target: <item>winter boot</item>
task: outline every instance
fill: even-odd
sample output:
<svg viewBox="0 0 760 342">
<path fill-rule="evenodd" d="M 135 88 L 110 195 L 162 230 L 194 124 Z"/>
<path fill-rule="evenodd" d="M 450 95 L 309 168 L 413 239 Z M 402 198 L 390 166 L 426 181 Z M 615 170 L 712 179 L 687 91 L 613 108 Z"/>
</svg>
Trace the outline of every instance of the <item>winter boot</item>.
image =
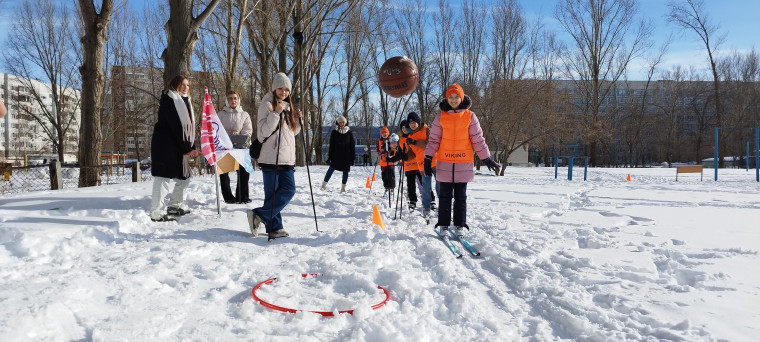
<svg viewBox="0 0 760 342">
<path fill-rule="evenodd" d="M 281 238 L 284 237 L 288 237 L 289 235 L 285 230 L 281 228 L 273 232 L 268 233 L 268 238 L 271 239 Z"/>
<path fill-rule="evenodd" d="M 184 209 L 183 209 L 179 207 L 170 207 L 166 210 L 168 215 L 177 217 L 179 216 L 183 216 L 190 213 L 192 211 Z"/>
<path fill-rule="evenodd" d="M 466 237 L 465 236 L 466 231 L 464 230 L 468 230 L 470 229 L 466 226 L 457 226 L 455 230 L 456 230 L 456 236 L 461 239 Z"/>
<path fill-rule="evenodd" d="M 251 210 L 247 210 L 247 216 L 251 232 L 254 237 L 258 237 L 258 230 L 261 223 L 263 223 L 263 220 Z"/>
<path fill-rule="evenodd" d="M 176 221 L 176 217 L 171 215 L 164 215 L 159 218 L 155 218 L 151 217 L 151 221 L 156 222 L 163 222 L 172 221 Z"/>
<path fill-rule="evenodd" d="M 436 204 L 435 201 L 432 201 L 430 206 L 430 210 L 433 211 L 435 211 L 437 207 L 436 208 Z"/>
<path fill-rule="evenodd" d="M 412 211 L 416 209 L 416 202 L 411 202 L 411 201 L 407 204 L 409 204 L 409 210 Z"/>
<path fill-rule="evenodd" d="M 345 183 L 341 185 L 341 189 L 340 191 L 341 193 L 345 193 L 346 191 L 346 185 Z"/>
<path fill-rule="evenodd" d="M 323 191 L 326 190 L 327 182 L 325 181 L 323 181 L 322 184 L 321 188 L 319 188 Z"/>
</svg>

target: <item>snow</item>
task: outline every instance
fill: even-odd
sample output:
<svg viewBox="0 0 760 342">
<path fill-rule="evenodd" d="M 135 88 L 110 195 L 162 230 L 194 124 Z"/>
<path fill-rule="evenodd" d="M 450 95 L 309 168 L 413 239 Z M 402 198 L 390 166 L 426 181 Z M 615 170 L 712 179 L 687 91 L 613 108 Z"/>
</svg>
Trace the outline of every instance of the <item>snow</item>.
<svg viewBox="0 0 760 342">
<path fill-rule="evenodd" d="M 317 189 L 327 168 L 316 166 L 310 168 L 320 232 L 316 232 L 306 169 L 297 168 L 298 193 L 282 215 L 291 237 L 268 242 L 265 237 L 253 238 L 249 231 L 243 205 L 223 205 L 221 217 L 216 214 L 214 182 L 210 176 L 193 177 L 186 202 L 194 212 L 176 222 L 154 223 L 147 216 L 152 182 L 6 195 L 0 198 L 0 341 L 120 340 L 379 341 L 654 341 L 753 341 L 760 333 L 760 285 L 758 254 L 760 247 L 760 187 L 752 172 L 734 169 L 720 170 L 720 182 L 685 173 L 676 183 L 674 168 L 620 169 L 590 168 L 588 182 L 578 172 L 572 181 L 554 178 L 554 168 L 508 168 L 504 178 L 478 173 L 468 188 L 468 222 L 472 229 L 468 239 L 483 255 L 456 259 L 419 215 L 405 210 L 398 220 L 377 187 L 371 193 L 363 187 L 371 168 L 352 168 L 347 194 L 339 194 L 340 178 L 333 178 L 325 192 Z M 273 277 L 278 279 L 262 286 L 256 294 L 274 305 L 314 311 L 354 310 L 354 315 L 342 314 L 331 318 L 308 312 L 284 313 L 269 309 L 252 300 L 251 288 Z M 251 176 L 251 208 L 260 205 L 263 195 L 260 172 Z M 379 205 L 387 231 L 372 224 L 372 205 Z M 392 299 L 375 311 L 370 307 L 385 298 L 378 285 L 389 290 Z"/>
</svg>

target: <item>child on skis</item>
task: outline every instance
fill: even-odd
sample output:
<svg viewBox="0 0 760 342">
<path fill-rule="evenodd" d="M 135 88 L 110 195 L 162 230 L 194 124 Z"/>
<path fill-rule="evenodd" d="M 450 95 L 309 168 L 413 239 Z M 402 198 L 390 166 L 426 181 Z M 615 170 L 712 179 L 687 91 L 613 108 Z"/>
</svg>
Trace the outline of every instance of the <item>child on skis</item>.
<svg viewBox="0 0 760 342">
<path fill-rule="evenodd" d="M 445 233 L 451 223 L 453 197 L 453 221 L 458 237 L 463 238 L 465 233 L 465 229 L 469 230 L 466 220 L 466 193 L 467 183 L 474 179 L 473 160 L 473 150 L 489 170 L 496 170 L 501 166 L 490 158 L 490 152 L 483 136 L 483 132 L 475 114 L 469 110 L 471 103 L 470 97 L 465 95 L 461 85 L 453 84 L 446 90 L 446 99 L 439 104 L 441 111 L 435 118 L 430 129 L 430 136 L 425 151 L 423 170 L 426 174 L 433 174 L 432 161 L 437 152 L 438 157 L 436 179 L 440 185 L 438 216 L 436 227 L 441 227 L 441 234 Z"/>
<path fill-rule="evenodd" d="M 395 176 L 394 167 L 395 163 L 401 159 L 401 154 L 398 147 L 399 137 L 396 133 L 390 134 L 388 149 L 382 152 L 380 156 L 381 176 L 386 192 L 388 193 L 389 199 L 392 198 L 393 192 L 395 188 Z"/>
<path fill-rule="evenodd" d="M 429 216 L 435 196 L 432 191 L 432 174 L 423 174 L 425 150 L 428 143 L 429 129 L 426 124 L 422 123 L 420 116 L 415 111 L 408 114 L 407 120 L 410 130 L 407 137 L 407 142 L 410 148 L 413 152 L 415 156 L 415 161 L 420 171 L 420 179 L 421 186 L 420 195 L 422 199 L 422 213 L 425 218 Z M 434 154 L 432 163 L 432 167 L 436 166 L 436 159 Z"/>
<path fill-rule="evenodd" d="M 408 124 L 408 120 L 402 120 L 399 127 L 401 134 L 399 145 L 401 149 L 401 159 L 403 162 L 404 175 L 407 180 L 407 190 L 409 210 L 416 210 L 417 197 L 416 190 L 417 187 L 416 182 L 421 176 L 415 153 L 412 149 L 409 143 L 409 134 L 411 130 Z"/>
<path fill-rule="evenodd" d="M 385 190 L 385 193 L 389 195 L 389 197 L 392 192 L 393 184 L 396 181 L 392 178 L 389 181 L 386 170 L 388 169 L 389 163 L 387 162 L 385 157 L 390 149 L 390 132 L 387 126 L 383 126 L 380 131 L 380 137 L 376 143 L 376 148 L 378 155 L 378 164 L 381 169 L 381 176 Z M 390 176 L 393 177 L 393 173 L 391 171 Z M 391 170 L 392 170 L 392 165 L 390 165 Z"/>
</svg>

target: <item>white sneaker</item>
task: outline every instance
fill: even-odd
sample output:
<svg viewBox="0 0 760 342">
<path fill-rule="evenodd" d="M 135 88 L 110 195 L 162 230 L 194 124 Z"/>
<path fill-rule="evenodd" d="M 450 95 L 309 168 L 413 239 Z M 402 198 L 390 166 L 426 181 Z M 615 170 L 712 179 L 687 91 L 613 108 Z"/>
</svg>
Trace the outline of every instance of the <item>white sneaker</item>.
<svg viewBox="0 0 760 342">
<path fill-rule="evenodd" d="M 326 190 L 327 182 L 323 181 L 322 184 L 322 185 L 320 189 L 321 190 L 323 191 Z"/>
</svg>

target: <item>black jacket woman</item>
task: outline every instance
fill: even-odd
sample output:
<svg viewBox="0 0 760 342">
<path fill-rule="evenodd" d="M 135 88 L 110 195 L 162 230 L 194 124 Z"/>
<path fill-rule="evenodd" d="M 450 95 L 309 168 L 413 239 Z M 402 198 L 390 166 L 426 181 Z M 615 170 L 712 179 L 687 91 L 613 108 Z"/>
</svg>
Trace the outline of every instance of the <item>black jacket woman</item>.
<svg viewBox="0 0 760 342">
<path fill-rule="evenodd" d="M 336 128 L 332 131 L 329 143 L 328 160 L 329 167 L 322 184 L 321 190 L 325 190 L 328 182 L 335 170 L 343 171 L 342 180 L 341 192 L 345 192 L 345 189 L 351 165 L 353 165 L 355 158 L 355 141 L 352 133 L 347 125 L 347 119 L 341 115 L 336 122 Z"/>
<path fill-rule="evenodd" d="M 183 204 L 185 190 L 189 184 L 190 170 L 188 158 L 198 156 L 201 152 L 195 149 L 195 122 L 193 108 L 188 98 L 189 88 L 189 80 L 183 76 L 176 76 L 168 83 L 166 91 L 161 95 L 158 112 L 158 119 L 154 127 L 151 143 L 151 173 L 154 178 L 150 215 L 152 221 L 171 221 L 190 212 Z M 169 193 L 169 184 L 171 180 L 176 182 L 168 203 L 168 210 L 163 198 Z"/>
</svg>

